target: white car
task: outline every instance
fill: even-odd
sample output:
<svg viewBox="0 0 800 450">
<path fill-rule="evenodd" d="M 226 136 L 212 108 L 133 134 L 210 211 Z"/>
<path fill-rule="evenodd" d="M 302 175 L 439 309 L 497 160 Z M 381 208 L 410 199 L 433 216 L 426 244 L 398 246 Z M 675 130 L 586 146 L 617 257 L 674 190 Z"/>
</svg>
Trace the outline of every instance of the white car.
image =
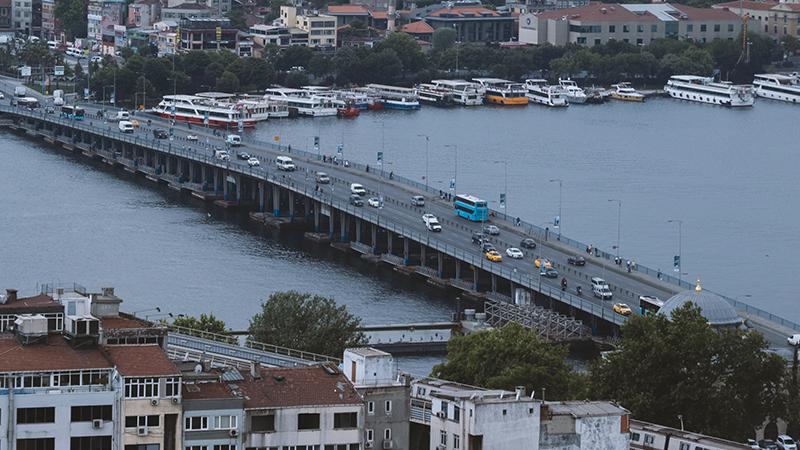
<svg viewBox="0 0 800 450">
<path fill-rule="evenodd" d="M 794 335 L 788 337 L 787 341 L 790 346 L 800 346 L 800 334 L 792 334 Z"/>
<path fill-rule="evenodd" d="M 4 99 L 5 97 L 3 93 L 1 91 L 0 93 L 0 99 Z"/>
<path fill-rule="evenodd" d="M 779 435 L 775 441 L 779 449 L 784 450 L 797 450 L 797 445 L 793 438 L 787 435 Z"/>
<path fill-rule="evenodd" d="M 366 189 L 361 184 L 357 183 L 351 183 L 350 188 L 351 194 L 362 196 L 366 195 Z"/>
<path fill-rule="evenodd" d="M 425 223 L 426 227 L 429 231 L 436 232 L 440 232 L 442 229 L 441 225 L 438 220 L 438 218 L 434 215 L 429 213 L 425 213 L 422 217 L 424 223 Z"/>
<path fill-rule="evenodd" d="M 515 247 L 511 247 L 506 249 L 506 253 L 508 257 L 515 259 L 522 259 L 524 256 L 523 252 L 519 249 Z"/>
<path fill-rule="evenodd" d="M 381 202 L 379 198 L 377 197 L 372 197 L 368 199 L 368 205 L 372 207 L 377 208 L 381 207 Z"/>
<path fill-rule="evenodd" d="M 260 161 L 255 157 L 250 157 L 247 161 L 249 167 L 253 167 L 260 166 Z"/>
<path fill-rule="evenodd" d="M 189 141 L 195 142 L 198 141 L 198 136 L 193 134 L 190 134 L 186 136 L 186 139 Z"/>
</svg>

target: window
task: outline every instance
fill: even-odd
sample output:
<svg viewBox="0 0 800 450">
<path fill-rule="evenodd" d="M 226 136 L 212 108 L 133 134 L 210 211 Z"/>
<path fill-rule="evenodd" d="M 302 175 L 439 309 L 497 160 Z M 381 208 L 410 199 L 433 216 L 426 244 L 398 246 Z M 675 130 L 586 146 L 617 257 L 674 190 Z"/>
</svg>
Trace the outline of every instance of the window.
<svg viewBox="0 0 800 450">
<path fill-rule="evenodd" d="M 392 435 L 392 431 L 391 428 L 386 428 L 384 431 L 384 440 L 390 440 Z"/>
<path fill-rule="evenodd" d="M 714 32 L 720 32 L 721 30 L 721 25 L 719 24 L 714 24 Z"/>
<path fill-rule="evenodd" d="M 227 415 L 221 416 L 216 416 L 214 422 L 214 429 L 224 429 L 226 430 L 231 429 L 237 429 L 237 416 Z"/>
<path fill-rule="evenodd" d="M 55 438 L 39 438 L 37 439 L 17 439 L 16 444 L 16 450 L 55 450 Z"/>
<path fill-rule="evenodd" d="M 275 415 L 263 415 L 261 416 L 252 416 L 251 421 L 251 428 L 253 432 L 275 432 Z"/>
<path fill-rule="evenodd" d="M 706 32 L 707 30 L 707 25 L 705 24 L 701 24 L 700 27 L 700 31 L 702 32 Z"/>
<path fill-rule="evenodd" d="M 602 41 L 601 39 L 595 39 L 594 41 L 594 45 L 601 45 Z"/>
<path fill-rule="evenodd" d="M 298 416 L 298 430 L 316 430 L 320 428 L 320 415 L 317 413 L 299 413 Z"/>
<path fill-rule="evenodd" d="M 637 442 L 639 441 L 641 437 L 639 433 L 633 432 L 632 431 L 630 436 L 631 441 Z"/>
<path fill-rule="evenodd" d="M 446 446 L 447 444 L 447 433 L 445 430 L 441 430 L 440 433 L 440 444 Z"/>
<path fill-rule="evenodd" d="M 730 32 L 734 32 L 734 25 L 732 24 L 728 24 L 727 27 L 727 31 Z"/>
<path fill-rule="evenodd" d="M 454 434 L 453 437 L 453 448 L 456 449 L 460 449 L 460 437 L 458 434 Z"/>
<path fill-rule="evenodd" d="M 228 444 L 222 444 L 220 445 L 215 445 L 213 446 L 213 450 L 236 450 L 236 445 Z"/>
<path fill-rule="evenodd" d="M 441 404 L 441 411 L 446 419 L 446 417 L 448 417 L 449 410 L 449 406 L 448 402 L 444 401 L 442 401 Z"/>
<path fill-rule="evenodd" d="M 586 44 L 587 40 L 587 38 L 585 37 L 577 37 L 576 42 L 579 44 Z"/>
<path fill-rule="evenodd" d="M 136 445 L 125 445 L 124 450 L 160 450 L 160 445 L 158 444 L 140 444 Z"/>
<path fill-rule="evenodd" d="M 369 442 L 373 442 L 374 438 L 374 430 L 372 429 L 367 429 L 366 432 L 366 441 Z"/>
<path fill-rule="evenodd" d="M 357 428 L 358 424 L 357 412 L 353 412 L 351 413 L 334 413 L 334 429 L 351 428 Z"/>
<path fill-rule="evenodd" d="M 643 45 L 643 39 L 641 38 L 637 38 L 636 43 L 638 45 Z"/>
<path fill-rule="evenodd" d="M 373 401 L 369 401 L 367 405 L 367 410 L 368 414 L 374 414 L 374 406 L 375 406 Z"/>
<path fill-rule="evenodd" d="M 686 27 L 686 31 L 689 32 L 693 32 L 693 24 L 687 24 Z"/>
<path fill-rule="evenodd" d="M 160 415 L 149 415 L 145 416 L 125 416 L 125 428 L 148 427 L 158 427 L 160 424 Z"/>
<path fill-rule="evenodd" d="M 23 408 L 17 409 L 17 423 L 20 424 L 49 423 L 54 423 L 54 407 L 44 407 L 42 408 Z"/>
<path fill-rule="evenodd" d="M 89 422 L 95 419 L 101 419 L 107 421 L 112 421 L 112 405 L 93 405 L 91 406 L 73 406 L 71 409 L 71 422 Z"/>
<path fill-rule="evenodd" d="M 615 33 L 616 31 L 616 26 L 614 25 L 609 25 L 609 33 Z"/>
<path fill-rule="evenodd" d="M 392 402 L 391 400 L 387 400 L 386 402 L 385 400 L 385 411 L 387 415 L 392 413 Z"/>
<path fill-rule="evenodd" d="M 125 398 L 155 398 L 159 397 L 159 384 L 157 378 L 127 378 L 125 381 Z"/>
<path fill-rule="evenodd" d="M 686 443 L 680 443 L 679 448 L 679 450 L 690 450 L 690 444 Z"/>
<path fill-rule="evenodd" d="M 185 430 L 189 431 L 194 430 L 208 430 L 208 417 L 204 416 L 197 416 L 193 417 L 185 417 Z"/>
<path fill-rule="evenodd" d="M 111 436 L 93 436 L 89 437 L 72 437 L 70 441 L 70 450 L 111 450 L 112 446 L 111 440 Z"/>
<path fill-rule="evenodd" d="M 452 420 L 458 423 L 459 421 L 460 423 L 460 407 L 456 405 L 454 405 L 453 409 L 453 413 Z"/>
<path fill-rule="evenodd" d="M 638 26 L 637 24 L 637 32 L 639 33 L 643 33 L 644 31 L 644 25 L 639 24 Z"/>
<path fill-rule="evenodd" d="M 623 25 L 623 33 L 628 33 L 630 30 L 628 25 Z"/>
<path fill-rule="evenodd" d="M 651 25 L 651 33 L 657 33 L 658 29 L 658 26 L 656 24 L 652 24 L 654 25 Z"/>
<path fill-rule="evenodd" d="M 186 445 L 185 450 L 208 450 L 208 446 L 202 445 L 198 445 L 196 446 L 187 446 Z"/>
<path fill-rule="evenodd" d="M 169 398 L 170 397 L 178 397 L 180 394 L 181 385 L 180 383 L 180 379 L 175 377 L 165 378 L 165 392 L 164 396 Z"/>
<path fill-rule="evenodd" d="M 649 434 L 645 434 L 644 437 L 644 442 L 646 445 L 649 444 L 653 444 L 654 442 L 654 436 Z"/>
</svg>

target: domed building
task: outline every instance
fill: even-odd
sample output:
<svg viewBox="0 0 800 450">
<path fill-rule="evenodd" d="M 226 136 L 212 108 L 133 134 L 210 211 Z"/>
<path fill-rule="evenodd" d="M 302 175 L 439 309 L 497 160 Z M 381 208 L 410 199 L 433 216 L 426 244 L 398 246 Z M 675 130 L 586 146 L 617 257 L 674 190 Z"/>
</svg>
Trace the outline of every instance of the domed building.
<svg viewBox="0 0 800 450">
<path fill-rule="evenodd" d="M 719 295 L 708 291 L 703 290 L 698 279 L 695 289 L 681 292 L 668 299 L 659 310 L 658 314 L 664 315 L 668 318 L 671 318 L 673 311 L 690 302 L 699 307 L 702 315 L 712 327 L 736 327 L 744 323 L 738 315 L 735 309 L 729 302 Z"/>
</svg>

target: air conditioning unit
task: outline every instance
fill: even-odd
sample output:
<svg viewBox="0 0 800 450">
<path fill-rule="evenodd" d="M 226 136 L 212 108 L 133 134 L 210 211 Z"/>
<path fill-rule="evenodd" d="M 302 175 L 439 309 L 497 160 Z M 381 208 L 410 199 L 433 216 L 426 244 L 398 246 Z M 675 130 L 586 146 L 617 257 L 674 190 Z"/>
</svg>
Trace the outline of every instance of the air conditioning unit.
<svg viewBox="0 0 800 450">
<path fill-rule="evenodd" d="M 447 446 L 441 444 L 436 447 L 437 449 L 438 450 L 447 450 Z"/>
<path fill-rule="evenodd" d="M 159 404 L 159 399 L 152 399 L 150 402 L 152 406 L 158 406 Z"/>
<path fill-rule="evenodd" d="M 441 411 L 440 411 L 436 413 L 436 416 L 440 418 L 446 418 L 446 416 L 445 412 Z"/>
<path fill-rule="evenodd" d="M 140 436 L 146 436 L 149 434 L 149 430 L 148 429 L 146 426 L 141 426 L 137 428 L 137 435 Z"/>
<path fill-rule="evenodd" d="M 172 403 L 175 404 L 179 404 L 180 402 L 180 398 L 176 397 L 173 397 L 172 399 Z"/>
<path fill-rule="evenodd" d="M 230 437 L 234 437 L 238 436 L 238 430 L 234 429 L 230 429 L 232 430 L 229 430 L 229 435 Z"/>
<path fill-rule="evenodd" d="M 365 442 L 365 449 L 369 449 L 373 448 L 373 441 L 369 441 Z"/>
<path fill-rule="evenodd" d="M 101 419 L 93 419 L 92 422 L 92 428 L 95 429 L 101 429 L 103 426 L 103 420 Z"/>
<path fill-rule="evenodd" d="M 382 447 L 384 449 L 391 449 L 394 447 L 393 442 L 392 440 L 383 440 Z"/>
</svg>

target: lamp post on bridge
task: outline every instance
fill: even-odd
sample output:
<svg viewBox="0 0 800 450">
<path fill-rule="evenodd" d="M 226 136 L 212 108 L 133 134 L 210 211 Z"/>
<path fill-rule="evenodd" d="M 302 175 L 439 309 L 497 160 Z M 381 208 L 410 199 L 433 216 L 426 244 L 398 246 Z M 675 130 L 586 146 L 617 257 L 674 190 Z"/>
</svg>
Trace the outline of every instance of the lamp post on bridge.
<svg viewBox="0 0 800 450">
<path fill-rule="evenodd" d="M 457 192 L 457 181 L 458 159 L 458 144 L 448 144 L 444 147 L 454 148 L 455 157 L 454 168 L 454 175 L 452 181 L 452 190 L 454 191 L 454 195 L 458 195 Z"/>
<path fill-rule="evenodd" d="M 558 182 L 559 188 L 559 202 L 558 217 L 556 222 L 555 220 L 553 226 L 558 228 L 558 240 L 560 241 L 562 225 L 562 190 L 563 180 L 558 178 L 554 179 L 550 179 L 549 182 Z"/>
<path fill-rule="evenodd" d="M 425 187 L 426 193 L 428 190 L 429 180 L 429 143 L 430 137 L 426 134 L 418 134 L 418 137 L 424 137 L 426 142 L 425 165 Z"/>
<path fill-rule="evenodd" d="M 609 199 L 608 202 L 614 202 L 618 203 L 618 220 L 617 233 L 616 254 L 617 259 L 620 254 L 620 247 L 621 225 L 621 213 L 622 201 L 619 199 Z"/>
<path fill-rule="evenodd" d="M 678 223 L 678 255 L 674 259 L 673 265 L 674 267 L 674 271 L 677 271 L 678 275 L 679 285 L 680 286 L 682 278 L 682 225 L 683 221 L 679 219 L 669 219 L 668 223 Z"/>
<path fill-rule="evenodd" d="M 504 191 L 501 196 L 500 206 L 504 209 L 504 219 L 507 220 L 507 210 L 508 212 L 507 203 L 508 196 L 507 195 L 507 191 L 508 183 L 507 185 L 508 177 L 508 160 L 496 160 L 492 163 L 497 164 L 503 163 L 504 167 Z"/>
</svg>

